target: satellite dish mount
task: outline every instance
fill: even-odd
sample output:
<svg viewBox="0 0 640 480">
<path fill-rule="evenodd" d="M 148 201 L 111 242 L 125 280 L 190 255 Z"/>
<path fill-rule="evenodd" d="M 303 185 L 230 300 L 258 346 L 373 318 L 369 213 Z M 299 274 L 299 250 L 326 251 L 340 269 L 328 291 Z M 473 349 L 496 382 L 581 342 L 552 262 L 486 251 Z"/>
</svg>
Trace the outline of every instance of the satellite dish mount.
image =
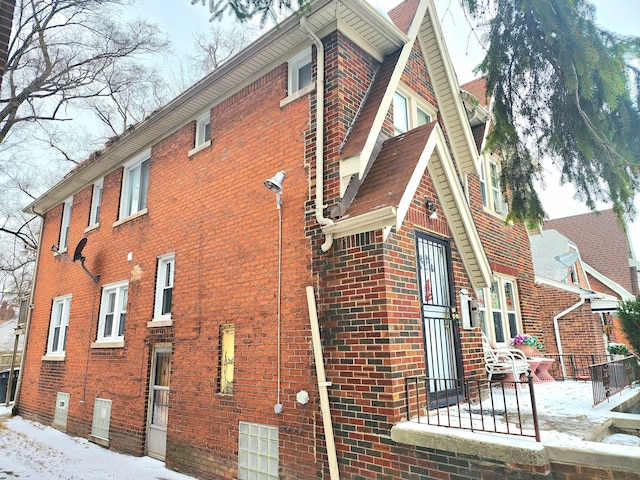
<svg viewBox="0 0 640 480">
<path fill-rule="evenodd" d="M 93 274 L 86 268 L 85 263 L 86 257 L 81 254 L 87 242 L 87 238 L 83 237 L 78 243 L 74 251 L 72 259 L 74 263 L 79 260 L 81 267 L 89 276 L 93 281 L 93 282 L 97 284 L 99 280 L 99 274 L 95 275 Z"/>
</svg>

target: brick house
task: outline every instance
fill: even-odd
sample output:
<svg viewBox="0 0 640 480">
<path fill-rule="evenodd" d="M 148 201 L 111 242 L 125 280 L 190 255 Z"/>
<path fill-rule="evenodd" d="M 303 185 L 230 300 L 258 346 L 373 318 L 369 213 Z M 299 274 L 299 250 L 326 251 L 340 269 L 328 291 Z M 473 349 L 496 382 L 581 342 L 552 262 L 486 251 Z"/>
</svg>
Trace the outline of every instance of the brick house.
<svg viewBox="0 0 640 480">
<path fill-rule="evenodd" d="M 540 296 L 545 301 L 540 303 L 539 313 L 544 334 L 546 353 L 606 355 L 607 342 L 623 342 L 623 335 L 617 326 L 615 311 L 620 299 L 631 299 L 635 298 L 626 289 L 604 275 L 587 263 L 582 257 L 582 252 L 574 242 L 554 229 L 544 229 L 541 233 L 530 236 L 534 268 Z"/>
<path fill-rule="evenodd" d="M 553 229 L 570 238 L 578 247 L 585 262 L 599 272 L 619 285 L 635 297 L 640 293 L 638 282 L 640 269 L 640 263 L 635 255 L 627 226 L 622 225 L 612 209 L 608 209 L 595 213 L 589 213 L 554 219 L 546 221 L 543 227 L 544 230 Z M 602 248 L 604 244 L 608 248 Z"/>
<path fill-rule="evenodd" d="M 526 229 L 505 222 L 505 200 L 495 193 L 491 157 L 478 159 L 488 115 L 458 87 L 432 0 L 408 0 L 384 16 L 364 1 L 316 0 L 304 15 L 291 17 L 140 124 L 92 156 L 25 209 L 43 217 L 28 336 L 16 407 L 19 414 L 119 451 L 163 459 L 168 467 L 204 478 L 345 478 L 546 478 L 558 466 L 548 460 L 539 465 L 518 454 L 471 453 L 398 438 L 393 429 L 404 419 L 404 377 L 422 374 L 447 378 L 485 378 L 480 328 L 465 307 L 468 298 L 478 299 L 484 330 L 504 342 L 516 331 L 541 332 L 535 310 L 535 287 Z M 429 399 L 442 405 L 444 395 Z"/>
</svg>

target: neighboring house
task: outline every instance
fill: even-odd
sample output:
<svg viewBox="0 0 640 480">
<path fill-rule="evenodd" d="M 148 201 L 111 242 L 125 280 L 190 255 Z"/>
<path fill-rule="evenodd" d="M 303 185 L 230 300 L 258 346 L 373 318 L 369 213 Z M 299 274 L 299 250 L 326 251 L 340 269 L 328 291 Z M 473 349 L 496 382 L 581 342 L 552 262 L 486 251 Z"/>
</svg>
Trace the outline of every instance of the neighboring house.
<svg viewBox="0 0 640 480">
<path fill-rule="evenodd" d="M 639 284 L 639 276 L 640 262 L 635 256 L 626 225 L 621 229 L 620 220 L 611 209 L 550 220 L 545 222 L 543 229 L 554 229 L 571 239 L 580 250 L 581 255 L 585 262 L 602 274 L 622 287 L 634 296 L 640 295 Z"/>
<path fill-rule="evenodd" d="M 466 311 L 467 293 L 484 292 L 484 326 L 492 335 L 506 338 L 520 328 L 537 331 L 531 271 L 528 245 L 522 227 L 506 224 L 500 196 L 478 166 L 478 147 L 471 127 L 487 120 L 459 91 L 432 0 L 408 0 L 384 16 L 364 1 L 315 0 L 300 16 L 293 16 L 77 168 L 25 209 L 43 216 L 27 344 L 16 409 L 22 415 L 119 451 L 163 459 L 168 467 L 204 478 L 344 479 L 389 478 L 529 478 L 530 472 L 576 471 L 576 467 L 554 463 L 530 465 L 522 456 L 503 456 L 486 447 L 467 452 L 450 443 L 425 449 L 425 431 L 397 441 L 405 415 L 405 377 L 427 374 L 439 391 L 428 400 L 441 406 L 461 392 L 459 384 L 436 379 L 485 379 L 480 328 Z"/>
<path fill-rule="evenodd" d="M 621 336 L 616 327 L 614 314 L 619 300 L 634 298 L 631 294 L 622 287 L 600 273 L 581 258 L 581 252 L 577 245 L 570 239 L 553 229 L 546 229 L 539 234 L 531 235 L 530 239 L 536 278 L 539 289 L 540 307 L 539 314 L 544 332 L 545 348 L 547 353 L 576 354 L 590 354 L 605 355 L 607 343 L 621 341 Z"/>
</svg>

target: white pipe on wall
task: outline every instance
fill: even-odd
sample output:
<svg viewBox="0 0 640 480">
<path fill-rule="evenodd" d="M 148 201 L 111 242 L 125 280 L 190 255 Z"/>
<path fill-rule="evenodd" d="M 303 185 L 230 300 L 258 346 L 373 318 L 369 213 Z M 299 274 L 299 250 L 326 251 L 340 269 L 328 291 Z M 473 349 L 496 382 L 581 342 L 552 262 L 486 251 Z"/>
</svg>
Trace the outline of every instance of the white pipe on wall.
<svg viewBox="0 0 640 480">
<path fill-rule="evenodd" d="M 324 152 L 324 85 L 325 79 L 324 56 L 324 47 L 321 40 L 312 32 L 306 22 L 306 17 L 302 16 L 300 20 L 301 27 L 305 29 L 316 45 L 317 65 L 316 96 L 317 96 L 316 107 L 316 178 L 315 201 L 315 213 L 316 219 L 321 226 L 328 226 L 334 224 L 333 220 L 324 216 L 324 200 L 323 183 L 324 163 L 323 158 Z M 327 234 L 324 242 L 321 247 L 322 252 L 326 252 L 332 247 L 333 241 L 333 234 Z"/>
<path fill-rule="evenodd" d="M 324 364 L 318 319 L 315 298 L 314 290 L 312 286 L 306 286 L 306 292 L 309 312 L 312 337 L 312 341 L 319 391 L 321 412 L 322 416 L 329 467 L 331 480 L 340 480 L 330 409 L 327 388 L 331 386 L 331 382 L 327 382 L 324 368 Z"/>
</svg>

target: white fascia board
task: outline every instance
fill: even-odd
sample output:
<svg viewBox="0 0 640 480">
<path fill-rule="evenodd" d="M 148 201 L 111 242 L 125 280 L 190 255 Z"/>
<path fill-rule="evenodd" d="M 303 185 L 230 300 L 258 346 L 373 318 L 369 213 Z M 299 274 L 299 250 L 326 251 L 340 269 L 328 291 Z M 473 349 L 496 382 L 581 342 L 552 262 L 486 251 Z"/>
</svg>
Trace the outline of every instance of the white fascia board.
<svg viewBox="0 0 640 480">
<path fill-rule="evenodd" d="M 388 227 L 396 227 L 397 213 L 396 215 L 397 208 L 393 206 L 387 206 L 376 210 L 351 218 L 344 218 L 332 225 L 322 227 L 322 232 L 326 235 L 331 235 L 335 238 L 339 238 L 360 233 L 384 229 Z"/>
<path fill-rule="evenodd" d="M 445 128 L 450 135 L 456 130 L 461 129 L 465 140 L 465 148 L 461 149 L 454 141 L 450 142 L 456 158 L 458 167 L 463 178 L 467 173 L 477 172 L 477 149 L 460 95 L 460 89 L 455 71 L 451 62 L 433 0 L 426 0 L 429 6 L 425 20 L 430 22 L 437 51 L 439 55 L 430 55 L 425 48 L 428 39 L 418 38 L 429 73 L 432 77 L 432 83 Z M 445 97 L 451 96 L 453 111 L 448 108 L 443 108 L 446 104 Z M 438 75 L 433 79 L 434 72 L 438 71 L 440 66 L 444 71 L 444 76 Z M 443 81 L 438 79 L 444 77 Z"/>
<path fill-rule="evenodd" d="M 617 300 L 616 297 L 604 293 L 598 292 L 562 282 L 541 277 L 535 276 L 535 284 L 542 284 L 568 292 L 589 300 Z"/>
<path fill-rule="evenodd" d="M 442 129 L 437 123 L 432 133 L 436 140 L 436 144 L 432 160 L 428 165 L 429 172 L 446 218 L 473 287 L 477 289 L 488 287 L 491 283 L 492 271 L 478 232 L 463 189 L 459 182 L 455 166 L 448 149 Z M 434 171 L 437 167 L 442 171 L 446 179 L 445 185 L 437 181 Z M 454 217 L 459 217 L 460 222 L 454 221 Z M 444 201 L 451 197 L 452 201 Z M 468 248 L 463 248 L 464 244 Z"/>
<path fill-rule="evenodd" d="M 587 262 L 582 261 L 583 268 L 585 272 L 593 277 L 612 290 L 619 295 L 621 299 L 626 300 L 633 300 L 635 297 L 623 287 L 621 285 L 607 277 L 597 270 L 586 263 Z"/>
<path fill-rule="evenodd" d="M 420 26 L 426 13 L 429 2 L 422 0 L 419 4 L 407 34 L 407 40 L 404 45 L 388 84 L 370 131 L 360 156 L 359 178 L 362 178 L 369 162 L 388 111 L 392 103 L 394 94 L 400 82 L 401 77 L 405 69 L 419 31 Z"/>
</svg>

